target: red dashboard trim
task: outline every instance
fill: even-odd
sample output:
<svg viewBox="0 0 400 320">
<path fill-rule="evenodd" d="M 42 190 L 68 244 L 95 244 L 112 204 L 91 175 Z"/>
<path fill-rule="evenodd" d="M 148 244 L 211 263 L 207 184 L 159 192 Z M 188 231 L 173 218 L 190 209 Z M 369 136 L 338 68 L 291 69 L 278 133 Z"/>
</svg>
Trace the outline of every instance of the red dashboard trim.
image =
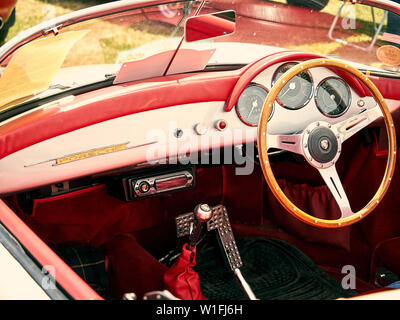
<svg viewBox="0 0 400 320">
<path fill-rule="evenodd" d="M 85 300 L 104 300 L 85 282 L 59 257 L 7 206 L 1 199 L 0 201 L 0 221 L 19 241 L 42 266 L 50 265 L 54 267 L 55 274 L 51 274 L 56 280 L 74 299 Z M 47 270 L 51 273 L 52 273 L 52 270 Z"/>
</svg>

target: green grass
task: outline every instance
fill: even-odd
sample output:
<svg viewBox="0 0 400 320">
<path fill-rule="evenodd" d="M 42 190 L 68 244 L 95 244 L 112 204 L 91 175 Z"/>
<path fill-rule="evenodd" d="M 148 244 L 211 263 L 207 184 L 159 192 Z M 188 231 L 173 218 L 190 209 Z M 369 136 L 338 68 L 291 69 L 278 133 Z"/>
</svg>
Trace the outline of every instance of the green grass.
<svg viewBox="0 0 400 320">
<path fill-rule="evenodd" d="M 349 3 L 343 8 L 342 15 L 343 18 L 346 8 L 356 7 L 356 20 L 359 22 L 363 22 L 367 24 L 372 26 L 373 19 L 371 12 L 371 7 L 363 5 L 358 4 L 354 6 Z M 321 11 L 332 15 L 336 15 L 339 9 L 343 2 L 339 0 L 330 0 L 328 5 Z M 380 9 L 374 9 L 375 18 L 376 22 L 380 21 L 383 17 L 384 11 Z M 386 26 L 386 21 L 385 24 Z"/>
<path fill-rule="evenodd" d="M 97 4 L 99 2 L 90 0 L 82 1 L 38 0 L 21 0 L 17 2 L 16 9 L 16 23 L 9 30 L 8 34 L 5 41 L 8 41 L 19 33 L 44 21 L 55 16 L 59 16 L 67 13 Z"/>
<path fill-rule="evenodd" d="M 114 63 L 117 59 L 119 51 L 120 52 L 139 47 L 144 44 L 159 40 L 168 38 L 174 29 L 170 26 L 155 22 L 145 21 L 121 30 L 121 27 L 111 26 L 108 28 L 113 30 L 108 35 L 100 34 L 98 38 L 103 51 L 105 63 Z M 118 34 L 118 36 L 114 35 Z"/>
<path fill-rule="evenodd" d="M 13 27 L 11 27 L 5 40 L 1 45 L 15 36 L 20 32 L 25 30 L 53 17 L 62 15 L 74 11 L 106 2 L 110 2 L 103 0 L 86 0 L 82 1 L 76 0 L 18 0 L 16 7 L 16 22 Z"/>
<path fill-rule="evenodd" d="M 111 63 L 115 63 L 118 53 L 124 50 L 132 49 L 153 41 L 168 38 L 174 29 L 172 25 L 148 21 L 144 21 L 137 24 L 122 23 L 111 21 L 106 21 L 97 19 L 64 28 L 62 32 L 87 29 L 91 32 L 82 40 L 77 43 L 66 59 L 63 67 L 79 65 Z M 70 0 L 65 1 L 57 0 L 21 0 L 17 2 L 16 13 L 16 21 L 15 26 L 11 27 L 5 40 L 8 41 L 19 33 L 48 19 L 81 9 L 108 1 L 93 0 L 85 1 Z"/>
<path fill-rule="evenodd" d="M 342 10 L 340 17 L 356 18 L 356 30 L 341 30 L 341 34 L 338 36 L 338 32 L 334 32 L 334 37 L 337 36 L 348 42 L 363 47 L 367 47 L 371 42 L 375 34 L 375 29 L 381 21 L 384 16 L 384 10 L 374 8 L 375 26 L 373 22 L 373 16 L 371 11 L 371 7 L 363 5 L 346 3 Z M 326 41 L 320 42 L 310 43 L 299 45 L 287 45 L 286 48 L 340 57 L 378 67 L 384 66 L 377 60 L 374 49 L 368 52 L 364 52 L 331 40 L 327 36 Z M 321 12 L 331 15 L 332 17 L 336 16 L 339 9 L 344 2 L 340 0 L 330 0 L 327 6 Z M 381 45 L 381 35 L 379 35 L 375 46 Z M 385 19 L 381 34 L 386 30 L 387 19 Z M 286 3 L 286 0 L 272 0 L 281 3 Z M 339 21 L 337 27 L 340 28 Z"/>
</svg>

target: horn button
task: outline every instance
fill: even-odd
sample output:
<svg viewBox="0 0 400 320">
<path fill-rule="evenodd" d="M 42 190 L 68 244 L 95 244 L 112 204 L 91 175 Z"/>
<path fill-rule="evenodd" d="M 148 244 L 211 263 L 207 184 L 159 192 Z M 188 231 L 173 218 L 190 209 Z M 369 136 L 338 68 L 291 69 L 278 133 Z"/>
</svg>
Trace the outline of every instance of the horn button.
<svg viewBox="0 0 400 320">
<path fill-rule="evenodd" d="M 338 142 L 336 137 L 334 133 L 329 129 L 325 127 L 317 127 L 310 132 L 307 143 L 309 152 L 312 158 L 318 162 L 324 164 L 332 161 L 336 158 L 338 151 Z"/>
<path fill-rule="evenodd" d="M 339 157 L 341 150 L 341 144 L 340 140 L 337 135 L 333 132 L 329 123 L 321 122 L 316 122 L 308 127 L 303 138 L 305 156 L 310 163 L 318 168 L 326 168 L 332 165 L 336 162 Z"/>
</svg>

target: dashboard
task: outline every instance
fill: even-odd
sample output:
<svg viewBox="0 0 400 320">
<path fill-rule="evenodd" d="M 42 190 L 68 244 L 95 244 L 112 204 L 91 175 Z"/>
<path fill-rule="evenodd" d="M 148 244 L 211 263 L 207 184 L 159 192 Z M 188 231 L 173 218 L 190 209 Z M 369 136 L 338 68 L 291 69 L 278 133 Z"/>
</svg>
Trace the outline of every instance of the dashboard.
<svg viewBox="0 0 400 320">
<path fill-rule="evenodd" d="M 12 135 L 3 134 L 3 140 L 18 143 L 21 147 L 3 144 L 3 154 L 10 148 L 15 148 L 0 159 L 2 178 L 0 182 L 0 194 L 4 195 L 89 176 L 137 165 L 147 164 L 162 165 L 176 160 L 183 164 L 202 150 L 219 150 L 226 146 L 237 146 L 249 143 L 253 145 L 257 138 L 257 125 L 266 96 L 273 85 L 286 70 L 300 61 L 287 60 L 270 65 L 255 75 L 250 73 L 250 77 L 243 83 L 245 87 L 234 101 L 234 109 L 226 110 L 227 102 L 243 76 L 244 70 L 209 72 L 186 75 L 186 74 L 134 83 L 127 86 L 114 86 L 90 93 L 43 106 L 2 124 L 3 133 L 9 126 Z M 312 122 L 325 121 L 335 124 L 377 104 L 371 96 L 360 97 L 346 81 L 329 68 L 317 67 L 300 74 L 284 87 L 273 107 L 268 124 L 268 134 L 293 134 L 301 131 Z M 69 130 L 57 134 L 60 126 L 70 126 Z M 392 100 L 387 103 L 396 107 L 398 101 Z M 15 129 L 18 122 L 22 124 L 20 130 Z"/>
</svg>

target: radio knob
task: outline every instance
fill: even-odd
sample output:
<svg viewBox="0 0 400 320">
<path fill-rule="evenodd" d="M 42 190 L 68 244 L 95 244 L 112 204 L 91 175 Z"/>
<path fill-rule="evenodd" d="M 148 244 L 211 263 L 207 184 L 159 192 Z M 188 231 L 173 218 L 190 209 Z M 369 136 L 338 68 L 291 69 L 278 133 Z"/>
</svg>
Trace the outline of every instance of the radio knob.
<svg viewBox="0 0 400 320">
<path fill-rule="evenodd" d="M 145 182 L 141 182 L 139 186 L 139 190 L 142 194 L 146 194 L 145 193 L 149 192 L 150 188 L 150 186 L 148 182 L 144 181 Z"/>
</svg>

